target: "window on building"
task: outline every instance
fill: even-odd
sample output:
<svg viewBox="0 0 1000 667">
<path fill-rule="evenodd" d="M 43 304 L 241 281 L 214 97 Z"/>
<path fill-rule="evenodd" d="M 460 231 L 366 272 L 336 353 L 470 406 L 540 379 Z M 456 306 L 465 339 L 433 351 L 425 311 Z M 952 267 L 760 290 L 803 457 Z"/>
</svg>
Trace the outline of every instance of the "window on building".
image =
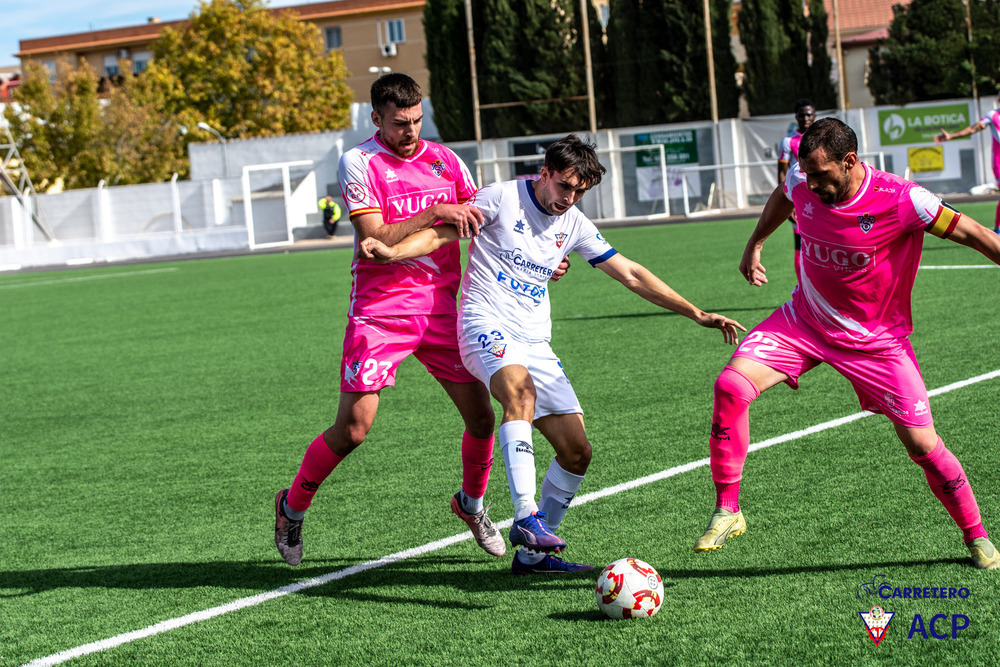
<svg viewBox="0 0 1000 667">
<path fill-rule="evenodd" d="M 342 34 L 340 26 L 334 26 L 325 28 L 326 42 L 326 46 L 327 50 L 331 50 L 340 49 L 342 46 Z"/>
<path fill-rule="evenodd" d="M 388 43 L 400 43 L 405 42 L 405 32 L 403 19 L 392 19 L 386 21 L 386 37 Z"/>
<path fill-rule="evenodd" d="M 152 59 L 152 55 L 150 51 L 147 50 L 143 51 L 137 51 L 133 54 L 132 61 L 133 74 L 139 74 L 145 71 L 149 63 Z"/>
<path fill-rule="evenodd" d="M 48 61 L 42 61 L 41 64 L 48 70 L 49 76 L 49 82 L 54 84 L 56 72 L 56 62 L 51 60 Z"/>
<path fill-rule="evenodd" d="M 115 77 L 119 75 L 118 55 L 106 55 L 104 58 L 104 66 L 105 76 L 111 77 Z"/>
</svg>

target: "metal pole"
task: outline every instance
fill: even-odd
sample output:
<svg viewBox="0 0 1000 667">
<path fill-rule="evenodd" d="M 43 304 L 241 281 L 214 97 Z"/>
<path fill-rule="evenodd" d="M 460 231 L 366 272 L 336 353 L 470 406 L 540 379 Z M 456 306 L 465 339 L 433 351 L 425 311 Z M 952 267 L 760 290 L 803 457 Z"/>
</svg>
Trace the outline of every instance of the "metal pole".
<svg viewBox="0 0 1000 667">
<path fill-rule="evenodd" d="M 467 38 L 469 50 L 470 69 L 472 90 L 475 140 L 477 144 L 477 151 L 481 160 L 483 156 L 482 136 L 478 90 L 476 58 L 472 13 L 471 0 L 465 0 L 465 8 L 467 31 Z M 481 187 L 483 183 L 483 174 L 482 167 L 477 160 L 476 169 L 477 181 Z"/>
<path fill-rule="evenodd" d="M 971 73 L 971 77 L 972 93 L 974 101 L 974 112 L 977 116 L 981 113 L 978 95 L 977 78 L 972 46 L 973 46 L 971 12 L 969 0 L 964 0 L 964 4 L 966 12 L 967 38 L 969 49 L 969 58 Z M 989 170 L 986 164 L 987 160 L 982 159 L 985 183 L 989 180 Z M 972 125 L 975 121 L 975 116 L 969 119 L 969 125 Z M 979 146 L 982 147 L 982 141 Z"/>
<path fill-rule="evenodd" d="M 834 25 L 835 44 L 838 72 L 838 105 L 841 116 L 845 116 L 846 104 L 846 84 L 845 80 L 846 72 L 843 61 L 843 55 L 840 31 L 838 7 L 838 0 L 832 0 L 833 21 Z"/>
<path fill-rule="evenodd" d="M 718 108 L 716 87 L 714 69 L 714 54 L 712 40 L 712 29 L 711 24 L 709 0 L 703 0 L 703 8 L 708 67 L 708 77 L 710 97 L 711 113 L 712 120 L 716 125 L 718 122 Z"/>
<path fill-rule="evenodd" d="M 581 21 L 584 46 L 585 64 L 587 89 L 588 109 L 591 134 L 596 138 L 597 129 L 595 97 L 590 42 L 588 4 L 589 0 L 580 0 Z"/>
</svg>

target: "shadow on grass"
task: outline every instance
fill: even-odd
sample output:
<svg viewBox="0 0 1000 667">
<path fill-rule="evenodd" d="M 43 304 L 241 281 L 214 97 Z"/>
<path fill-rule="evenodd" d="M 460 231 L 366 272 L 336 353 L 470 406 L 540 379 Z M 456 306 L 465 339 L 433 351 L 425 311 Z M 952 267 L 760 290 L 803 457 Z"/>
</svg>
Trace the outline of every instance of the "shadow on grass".
<svg viewBox="0 0 1000 667">
<path fill-rule="evenodd" d="M 361 559 L 312 560 L 304 566 L 291 568 L 277 561 L 147 563 L 0 572 L 0 599 L 22 597 L 65 588 L 129 589 L 136 590 L 206 588 L 227 588 L 263 592 L 298 583 L 306 583 L 307 587 L 297 592 L 308 595 L 357 597 L 359 590 L 371 588 L 361 597 L 365 599 L 439 606 L 443 604 L 465 609 L 486 608 L 475 603 L 445 602 L 437 595 L 424 598 L 380 593 L 378 589 L 416 587 L 451 589 L 473 594 L 486 594 L 516 591 L 574 588 L 593 585 L 600 570 L 556 575 L 516 576 L 510 572 L 508 558 L 488 561 L 478 557 L 427 555 L 356 571 Z M 966 558 L 943 558 L 930 560 L 889 561 L 791 567 L 701 568 L 659 568 L 666 589 L 679 580 L 760 577 L 881 569 L 935 565 L 968 565 Z M 328 580 L 310 585 L 310 580 L 324 577 Z"/>
<path fill-rule="evenodd" d="M 298 592 L 313 595 L 336 596 L 350 592 L 353 597 L 358 589 L 376 589 L 386 587 L 435 587 L 450 588 L 472 593 L 483 593 L 578 586 L 581 579 L 596 580 L 597 571 L 545 577 L 516 576 L 511 573 L 509 559 L 485 560 L 479 557 L 429 555 L 355 571 L 364 560 L 350 558 L 308 561 L 301 566 L 292 568 L 279 561 L 236 561 L 120 564 L 107 566 L 57 568 L 0 572 L 0 599 L 22 597 L 65 588 L 84 588 L 142 590 L 199 588 L 226 588 L 262 592 L 339 573 L 344 573 Z M 384 595 L 386 602 L 406 602 L 442 606 L 441 599 L 401 598 L 395 595 Z M 479 609 L 479 605 L 455 603 L 458 608 Z M 379 592 L 364 594 L 364 599 L 378 599 Z"/>
</svg>

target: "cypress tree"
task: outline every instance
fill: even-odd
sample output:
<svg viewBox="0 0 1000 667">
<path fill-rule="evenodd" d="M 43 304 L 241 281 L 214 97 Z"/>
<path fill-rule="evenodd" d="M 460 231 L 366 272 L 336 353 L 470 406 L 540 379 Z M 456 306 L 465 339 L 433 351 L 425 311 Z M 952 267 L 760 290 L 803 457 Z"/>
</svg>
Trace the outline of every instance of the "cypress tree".
<svg viewBox="0 0 1000 667">
<path fill-rule="evenodd" d="M 971 95 L 971 76 L 968 63 L 968 48 L 965 24 L 965 10 L 962 0 L 914 0 L 908 7 L 898 5 L 893 8 L 894 18 L 889 30 L 889 38 L 883 45 L 870 50 L 871 66 L 869 85 L 877 104 L 904 104 L 915 101 L 941 99 Z"/>
<path fill-rule="evenodd" d="M 435 124 L 444 141 L 460 141 L 474 138 L 474 127 L 472 93 L 464 0 L 426 0 L 423 21 L 425 34 L 437 37 L 426 41 L 426 61 L 429 72 L 429 91 L 425 91 L 431 97 Z"/>
</svg>

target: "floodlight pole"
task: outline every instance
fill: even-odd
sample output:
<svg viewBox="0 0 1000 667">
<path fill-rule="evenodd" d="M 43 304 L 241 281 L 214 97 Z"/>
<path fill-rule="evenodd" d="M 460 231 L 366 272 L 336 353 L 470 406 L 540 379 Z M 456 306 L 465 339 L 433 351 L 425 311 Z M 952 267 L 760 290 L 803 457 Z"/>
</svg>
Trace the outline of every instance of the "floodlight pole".
<svg viewBox="0 0 1000 667">
<path fill-rule="evenodd" d="M 835 50 L 837 59 L 838 77 L 838 105 L 842 118 L 846 113 L 846 84 L 845 79 L 846 73 L 846 69 L 843 62 L 843 54 L 840 30 L 838 4 L 838 0 L 832 0 L 832 5 L 835 41 Z"/>
<path fill-rule="evenodd" d="M 222 148 L 224 165 L 224 176 L 228 179 L 230 175 L 227 142 L 223 135 L 205 122 L 199 122 L 196 127 L 209 132 L 216 136 L 220 140 Z"/>
<path fill-rule="evenodd" d="M 596 141 L 597 126 L 596 117 L 596 108 L 590 42 L 588 4 L 591 0 L 580 0 L 581 21 L 584 47 L 586 80 L 587 87 L 588 110 L 590 127 L 590 131 Z"/>
<path fill-rule="evenodd" d="M 473 24 L 471 0 L 465 0 L 465 10 L 470 66 L 473 106 L 474 132 L 477 145 L 478 160 L 476 162 L 476 174 L 478 185 L 483 186 L 483 169 L 479 161 L 483 159 L 482 131 L 481 126 L 481 113 L 479 101 L 474 33 Z"/>
</svg>

